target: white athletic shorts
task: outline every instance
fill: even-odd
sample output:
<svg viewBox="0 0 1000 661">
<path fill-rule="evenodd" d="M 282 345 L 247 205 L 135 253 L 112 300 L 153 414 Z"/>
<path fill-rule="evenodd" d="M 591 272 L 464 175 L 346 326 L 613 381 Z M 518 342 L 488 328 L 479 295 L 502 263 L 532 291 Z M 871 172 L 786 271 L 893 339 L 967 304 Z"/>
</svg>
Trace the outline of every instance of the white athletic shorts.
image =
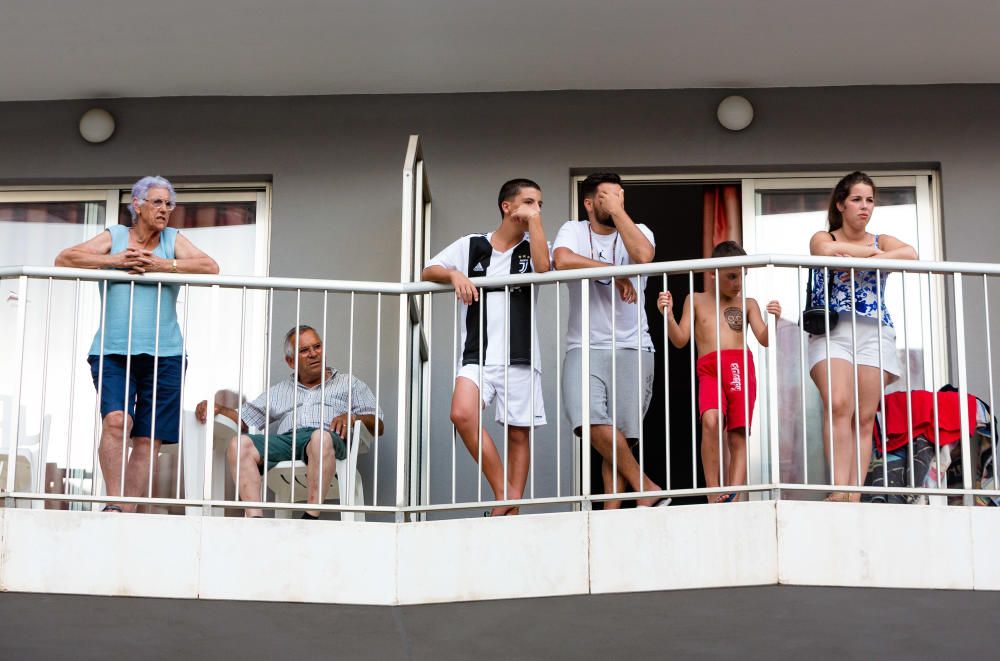
<svg viewBox="0 0 1000 661">
<path fill-rule="evenodd" d="M 881 342 L 881 368 L 896 378 L 900 377 L 901 371 L 897 354 L 895 330 L 883 325 L 880 332 L 878 319 L 860 316 L 856 317 L 856 336 L 852 343 L 852 329 L 851 314 L 841 313 L 837 326 L 829 333 L 829 358 L 834 359 L 841 359 L 851 364 L 854 342 L 857 350 L 856 358 L 858 366 L 879 367 L 879 346 Z M 817 364 L 827 359 L 827 341 L 825 335 L 809 336 L 808 345 L 808 358 L 810 370 Z"/>
<path fill-rule="evenodd" d="M 533 421 L 530 413 L 532 406 L 532 389 L 529 385 L 529 380 L 533 381 L 534 393 L 534 426 L 538 427 L 546 424 L 546 419 L 542 394 L 541 375 L 539 370 L 534 370 L 533 378 L 530 377 L 531 366 L 515 365 L 508 368 L 506 390 L 504 386 L 504 365 L 483 365 L 482 370 L 484 384 L 480 389 L 483 408 L 488 407 L 495 399 L 495 421 L 503 425 L 505 419 L 505 409 L 507 424 L 515 426 L 530 427 Z M 455 378 L 467 378 L 479 387 L 479 364 L 469 364 L 461 367 Z"/>
</svg>

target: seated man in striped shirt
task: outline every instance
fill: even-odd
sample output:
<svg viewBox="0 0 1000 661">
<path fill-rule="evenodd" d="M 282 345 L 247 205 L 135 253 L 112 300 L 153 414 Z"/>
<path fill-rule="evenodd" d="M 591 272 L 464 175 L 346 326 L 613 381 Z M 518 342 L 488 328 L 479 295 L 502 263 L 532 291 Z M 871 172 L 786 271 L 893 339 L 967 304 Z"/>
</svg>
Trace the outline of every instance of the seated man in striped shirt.
<svg viewBox="0 0 1000 661">
<path fill-rule="evenodd" d="M 240 429 L 246 433 L 250 426 L 267 433 L 241 434 L 233 439 L 227 451 L 229 466 L 235 477 L 239 465 L 239 493 L 242 501 L 262 501 L 261 479 L 264 469 L 265 444 L 268 470 L 281 461 L 302 460 L 307 464 L 308 503 L 321 503 L 321 485 L 328 488 L 335 471 L 335 461 L 347 457 L 346 442 L 353 420 L 360 420 L 374 436 L 383 433 L 382 414 L 369 387 L 356 377 L 350 379 L 346 373 L 325 366 L 323 344 L 314 328 L 302 325 L 287 331 L 284 344 L 286 362 L 296 372 L 243 406 L 240 412 L 216 402 L 214 411 L 242 424 Z M 203 424 L 206 420 L 207 402 L 202 401 L 196 409 L 196 417 Z M 261 509 L 246 508 L 245 517 L 262 517 Z M 319 510 L 303 512 L 302 519 L 319 519 Z"/>
</svg>

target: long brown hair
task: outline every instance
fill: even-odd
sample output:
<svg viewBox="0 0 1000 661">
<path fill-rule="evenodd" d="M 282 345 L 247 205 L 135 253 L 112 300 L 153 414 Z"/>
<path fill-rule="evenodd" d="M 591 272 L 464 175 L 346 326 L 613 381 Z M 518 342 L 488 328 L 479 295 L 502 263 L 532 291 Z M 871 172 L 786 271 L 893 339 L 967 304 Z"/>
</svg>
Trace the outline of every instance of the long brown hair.
<svg viewBox="0 0 1000 661">
<path fill-rule="evenodd" d="M 828 213 L 828 224 L 830 232 L 841 228 L 843 224 L 843 217 L 837 205 L 844 202 L 850 193 L 851 188 L 857 184 L 865 184 L 872 188 L 873 196 L 877 196 L 877 189 L 871 178 L 865 173 L 859 171 L 855 171 L 841 178 L 833 190 L 830 199 Z"/>
</svg>

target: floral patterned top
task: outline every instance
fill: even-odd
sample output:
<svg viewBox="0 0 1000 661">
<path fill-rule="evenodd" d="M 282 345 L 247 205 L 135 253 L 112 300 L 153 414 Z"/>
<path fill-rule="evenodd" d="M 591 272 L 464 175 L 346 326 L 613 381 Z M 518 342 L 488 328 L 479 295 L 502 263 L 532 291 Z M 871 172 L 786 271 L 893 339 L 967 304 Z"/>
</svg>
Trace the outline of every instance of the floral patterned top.
<svg viewBox="0 0 1000 661">
<path fill-rule="evenodd" d="M 880 275 L 881 283 L 877 286 L 876 271 L 854 271 L 854 301 L 858 315 L 875 319 L 879 317 L 878 309 L 881 308 L 881 322 L 883 326 L 890 328 L 894 326 L 885 304 L 885 286 L 889 273 L 883 270 Z M 832 285 L 830 295 L 830 309 L 850 314 L 852 298 L 850 291 L 851 285 L 851 272 L 831 270 Z M 826 299 L 826 289 L 824 269 L 812 269 L 813 284 L 809 303 L 809 307 L 823 307 Z M 879 248 L 879 234 L 874 237 L 874 247 Z M 878 299 L 879 292 L 882 298 L 880 307 Z"/>
</svg>

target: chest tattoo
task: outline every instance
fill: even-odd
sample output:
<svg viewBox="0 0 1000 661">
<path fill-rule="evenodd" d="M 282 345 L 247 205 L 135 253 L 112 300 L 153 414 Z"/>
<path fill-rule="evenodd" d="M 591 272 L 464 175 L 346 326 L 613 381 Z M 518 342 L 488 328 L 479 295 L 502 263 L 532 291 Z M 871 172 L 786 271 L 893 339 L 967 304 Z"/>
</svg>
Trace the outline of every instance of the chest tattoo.
<svg viewBox="0 0 1000 661">
<path fill-rule="evenodd" d="M 741 332 L 743 328 L 743 316 L 741 308 L 735 307 L 729 307 L 724 310 L 725 319 L 729 327 L 734 331 Z"/>
</svg>

